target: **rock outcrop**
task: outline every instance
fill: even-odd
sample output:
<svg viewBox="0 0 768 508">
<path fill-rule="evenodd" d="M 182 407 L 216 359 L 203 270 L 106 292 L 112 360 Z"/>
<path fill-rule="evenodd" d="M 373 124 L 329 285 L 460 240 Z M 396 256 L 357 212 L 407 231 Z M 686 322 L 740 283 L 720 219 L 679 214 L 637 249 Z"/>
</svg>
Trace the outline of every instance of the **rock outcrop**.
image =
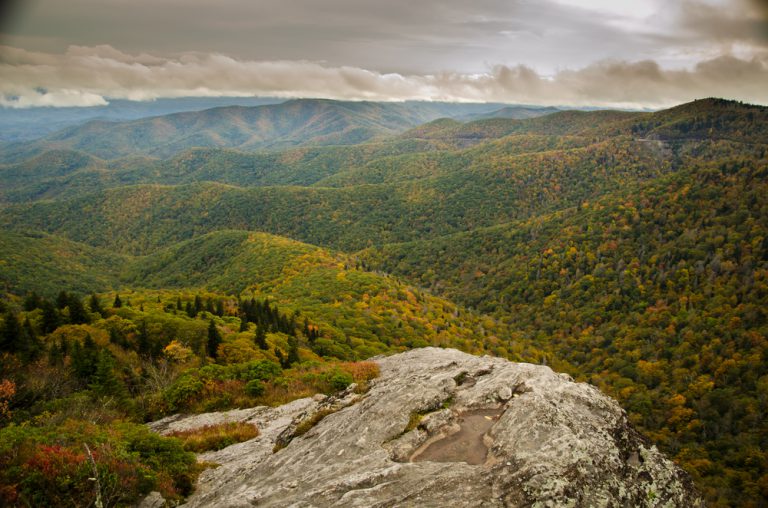
<svg viewBox="0 0 768 508">
<path fill-rule="evenodd" d="M 187 506 L 303 506 L 391 507 L 396 506 L 511 506 L 572 507 L 704 506 L 689 477 L 632 428 L 617 403 L 590 385 L 576 382 L 543 366 L 512 363 L 499 358 L 477 357 L 454 350 L 427 348 L 376 359 L 382 370 L 369 392 L 361 396 L 350 389 L 333 397 L 315 396 L 275 408 L 258 408 L 184 418 L 168 418 L 151 425 L 162 432 L 233 420 L 254 422 L 262 432 L 256 439 L 201 456 L 201 460 L 221 464 L 204 472 Z"/>
</svg>

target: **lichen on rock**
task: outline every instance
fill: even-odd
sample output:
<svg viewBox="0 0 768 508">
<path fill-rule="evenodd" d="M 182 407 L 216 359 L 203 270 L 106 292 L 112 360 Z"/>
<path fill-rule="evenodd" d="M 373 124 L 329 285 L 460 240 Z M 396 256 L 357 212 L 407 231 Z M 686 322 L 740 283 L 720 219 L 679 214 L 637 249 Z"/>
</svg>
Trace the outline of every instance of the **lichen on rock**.
<svg viewBox="0 0 768 508">
<path fill-rule="evenodd" d="M 626 506 L 691 507 L 704 506 L 689 477 L 632 428 L 619 404 L 588 384 L 576 383 L 544 366 L 514 363 L 498 358 L 473 356 L 451 349 L 425 348 L 377 359 L 382 375 L 373 382 L 369 392 L 353 401 L 347 393 L 335 398 L 305 399 L 277 408 L 261 408 L 237 414 L 260 427 L 260 437 L 203 456 L 204 460 L 221 465 L 202 474 L 197 491 L 187 502 L 188 506 L 358 506 L 362 507 L 423 506 Z M 334 408 L 302 435 L 294 433 L 297 426 L 328 406 Z M 430 454 L 424 455 L 432 443 L 442 443 Z M 281 440 L 285 446 L 273 454 L 274 445 Z M 183 420 L 173 420 L 173 427 L 184 426 Z M 413 415 L 420 415 L 414 426 Z"/>
</svg>

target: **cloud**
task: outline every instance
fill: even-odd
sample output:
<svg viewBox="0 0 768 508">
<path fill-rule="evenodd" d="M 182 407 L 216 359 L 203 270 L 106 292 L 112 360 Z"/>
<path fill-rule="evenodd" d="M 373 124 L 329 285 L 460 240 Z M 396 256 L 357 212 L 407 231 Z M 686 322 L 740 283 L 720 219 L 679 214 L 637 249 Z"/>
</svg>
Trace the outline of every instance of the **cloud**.
<svg viewBox="0 0 768 508">
<path fill-rule="evenodd" d="M 707 96 L 717 96 L 764 104 L 768 103 L 768 56 L 754 56 L 747 59 L 726 55 L 701 62 L 691 69 L 668 70 L 651 60 L 632 62 L 617 60 L 603 61 L 577 69 L 566 69 L 545 77 L 526 65 L 495 65 L 480 73 L 456 73 L 415 74 L 383 73 L 358 67 L 325 65 L 307 61 L 253 61 L 236 59 L 225 55 L 193 52 L 167 57 L 143 53 L 134 55 L 103 45 L 94 47 L 72 46 L 63 54 L 33 52 L 5 46 L 0 48 L 0 104 L 9 107 L 99 105 L 109 98 L 148 100 L 163 97 L 203 96 L 244 96 L 317 97 L 351 100 L 417 100 L 482 101 L 581 106 L 588 105 L 610 107 L 663 107 Z"/>
</svg>

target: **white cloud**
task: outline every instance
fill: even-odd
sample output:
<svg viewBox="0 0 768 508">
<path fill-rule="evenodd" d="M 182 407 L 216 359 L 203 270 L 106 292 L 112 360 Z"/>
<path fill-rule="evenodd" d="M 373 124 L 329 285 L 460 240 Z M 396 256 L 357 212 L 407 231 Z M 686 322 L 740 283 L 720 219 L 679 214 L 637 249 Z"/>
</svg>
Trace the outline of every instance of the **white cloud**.
<svg viewBox="0 0 768 508">
<path fill-rule="evenodd" d="M 26 51 L 18 48 L 0 46 L 0 104 L 10 107 L 97 105 L 111 97 L 135 100 L 148 100 L 161 97 L 206 96 L 245 96 L 316 97 L 355 100 L 414 100 L 489 101 L 580 106 L 589 105 L 612 107 L 662 107 L 706 96 L 716 96 L 768 104 L 768 56 L 743 59 L 728 55 L 702 62 L 689 70 L 668 70 L 649 60 L 635 62 L 603 61 L 577 69 L 566 69 L 545 77 L 525 65 L 509 66 L 497 65 L 482 73 L 463 73 L 413 74 L 383 73 L 352 66 L 329 66 L 307 61 L 256 61 L 240 60 L 219 54 L 185 53 L 172 58 L 144 53 L 133 55 L 103 45 L 94 47 L 72 46 L 62 55 Z"/>
</svg>

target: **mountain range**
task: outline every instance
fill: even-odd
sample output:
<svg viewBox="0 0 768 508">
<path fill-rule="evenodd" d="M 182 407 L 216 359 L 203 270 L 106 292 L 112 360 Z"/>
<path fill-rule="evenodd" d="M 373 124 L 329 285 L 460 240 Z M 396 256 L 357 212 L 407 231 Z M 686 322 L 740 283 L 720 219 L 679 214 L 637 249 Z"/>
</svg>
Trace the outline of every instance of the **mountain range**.
<svg viewBox="0 0 768 508">
<path fill-rule="evenodd" d="M 349 360 L 418 345 L 443 345 L 554 366 L 615 396 L 635 424 L 688 471 L 713 506 L 759 506 L 768 499 L 768 428 L 766 424 L 768 373 L 768 108 L 718 99 L 704 99 L 657 112 L 573 111 L 487 105 L 484 111 L 426 103 L 348 103 L 320 100 L 296 100 L 254 107 L 225 107 L 120 122 L 98 120 L 70 127 L 35 140 L 4 144 L 0 151 L 0 278 L 8 294 L 38 293 L 52 295 L 61 288 L 82 292 L 193 290 L 272 297 L 286 308 L 300 310 L 327 333 L 326 354 Z"/>
</svg>

